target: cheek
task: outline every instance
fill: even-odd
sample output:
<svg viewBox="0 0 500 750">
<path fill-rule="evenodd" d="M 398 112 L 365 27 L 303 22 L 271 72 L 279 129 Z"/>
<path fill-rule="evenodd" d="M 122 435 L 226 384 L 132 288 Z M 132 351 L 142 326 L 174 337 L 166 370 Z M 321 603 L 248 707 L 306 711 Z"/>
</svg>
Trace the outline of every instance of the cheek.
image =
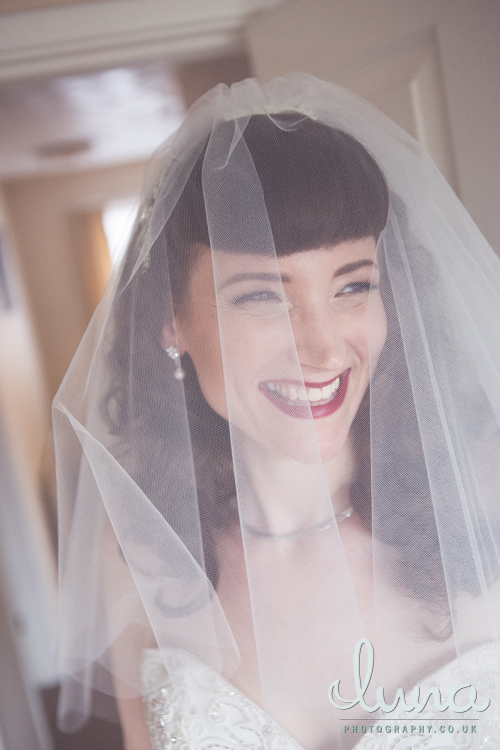
<svg viewBox="0 0 500 750">
<path fill-rule="evenodd" d="M 189 338 L 187 345 L 187 349 L 193 362 L 202 394 L 208 403 L 220 416 L 227 419 L 227 407 L 222 356 L 218 328 L 209 327 L 199 328 L 194 336 Z"/>
<path fill-rule="evenodd" d="M 276 360 L 282 360 L 283 324 L 265 322 L 260 319 L 240 317 L 236 322 L 232 317 L 225 318 L 223 310 L 219 327 L 218 318 L 205 312 L 205 325 L 184 326 L 184 342 L 193 362 L 202 394 L 210 406 L 223 418 L 228 419 L 229 410 L 238 410 L 238 405 L 256 396 L 259 379 Z"/>
<path fill-rule="evenodd" d="M 289 354 L 289 350 L 294 348 L 294 344 L 287 318 L 269 319 L 260 316 L 242 315 L 235 319 L 221 320 L 221 325 L 228 390 L 235 383 L 247 384 L 258 381 L 260 377 L 265 377 L 280 371 Z"/>
<path fill-rule="evenodd" d="M 380 298 L 371 304 L 370 303 L 367 325 L 366 329 L 368 338 L 367 345 L 367 350 L 369 358 L 371 371 L 373 372 L 377 364 L 378 360 L 387 338 L 387 321 L 384 308 Z"/>
</svg>

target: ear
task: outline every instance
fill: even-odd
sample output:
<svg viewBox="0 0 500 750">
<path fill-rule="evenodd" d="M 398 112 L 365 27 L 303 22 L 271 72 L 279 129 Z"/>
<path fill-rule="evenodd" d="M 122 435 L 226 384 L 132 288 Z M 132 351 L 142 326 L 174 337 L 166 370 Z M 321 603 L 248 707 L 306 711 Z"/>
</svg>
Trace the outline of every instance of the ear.
<svg viewBox="0 0 500 750">
<path fill-rule="evenodd" d="M 184 342 L 184 338 L 182 332 L 182 327 L 176 318 L 174 318 L 174 324 L 167 324 L 163 327 L 161 337 L 161 345 L 164 350 L 171 346 L 174 346 L 178 348 L 180 354 L 182 355 L 186 352 L 187 348 Z"/>
</svg>

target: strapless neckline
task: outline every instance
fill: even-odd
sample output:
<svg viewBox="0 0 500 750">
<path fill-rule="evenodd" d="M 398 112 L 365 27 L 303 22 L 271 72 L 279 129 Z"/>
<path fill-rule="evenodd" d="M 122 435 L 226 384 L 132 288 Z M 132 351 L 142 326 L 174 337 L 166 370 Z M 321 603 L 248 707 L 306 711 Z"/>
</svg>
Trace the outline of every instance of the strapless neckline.
<svg viewBox="0 0 500 750">
<path fill-rule="evenodd" d="M 149 649 L 144 654 L 142 669 L 146 720 L 154 750 L 256 750 L 305 750 L 281 726 L 274 721 L 254 702 L 222 676 L 187 652 L 176 649 L 163 650 Z M 492 699 L 486 715 L 474 720 L 452 721 L 446 718 L 435 720 L 436 710 L 427 706 L 421 714 L 409 715 L 399 707 L 392 713 L 390 720 L 346 722 L 350 729 L 356 725 L 360 739 L 350 750 L 500 750 L 500 666 L 497 652 L 491 643 L 474 649 L 436 671 L 420 683 L 422 689 L 438 684 L 445 695 L 453 685 L 471 681 L 482 696 L 487 695 Z M 461 727 L 476 725 L 474 733 L 461 731 Z M 417 731 L 423 726 L 424 733 Z"/>
</svg>

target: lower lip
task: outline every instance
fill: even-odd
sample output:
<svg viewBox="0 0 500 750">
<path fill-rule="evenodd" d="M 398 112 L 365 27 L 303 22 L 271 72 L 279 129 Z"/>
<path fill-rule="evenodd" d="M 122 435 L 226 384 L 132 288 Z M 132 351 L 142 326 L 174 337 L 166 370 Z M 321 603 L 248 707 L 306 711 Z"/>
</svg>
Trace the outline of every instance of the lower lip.
<svg viewBox="0 0 500 750">
<path fill-rule="evenodd" d="M 309 403 L 302 405 L 290 404 L 278 398 L 263 385 L 259 386 L 264 395 L 279 409 L 286 414 L 293 417 L 301 419 L 309 419 L 312 414 L 313 419 L 318 419 L 330 416 L 341 407 L 344 401 L 348 386 L 350 370 L 346 370 L 341 376 L 340 386 L 334 398 L 326 404 L 316 405 Z"/>
</svg>

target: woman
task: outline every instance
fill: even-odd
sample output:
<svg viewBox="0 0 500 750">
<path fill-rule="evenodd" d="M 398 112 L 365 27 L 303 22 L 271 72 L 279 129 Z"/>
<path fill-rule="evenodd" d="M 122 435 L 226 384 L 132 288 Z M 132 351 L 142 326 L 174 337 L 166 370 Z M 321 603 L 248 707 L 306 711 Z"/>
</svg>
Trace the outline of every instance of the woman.
<svg viewBox="0 0 500 750">
<path fill-rule="evenodd" d="M 492 322 L 500 320 L 498 261 L 418 144 L 375 110 L 339 88 L 296 73 L 260 89 L 254 81 L 216 89 L 194 105 L 152 179 L 123 268 L 96 315 L 55 402 L 61 499 L 62 667 L 67 678 L 60 708 L 61 724 L 71 730 L 90 712 L 89 687 L 116 693 L 127 748 L 271 748 L 416 747 L 453 747 L 500 747 L 498 701 L 500 682 L 496 645 L 499 604 L 498 420 L 500 359 Z"/>
</svg>

